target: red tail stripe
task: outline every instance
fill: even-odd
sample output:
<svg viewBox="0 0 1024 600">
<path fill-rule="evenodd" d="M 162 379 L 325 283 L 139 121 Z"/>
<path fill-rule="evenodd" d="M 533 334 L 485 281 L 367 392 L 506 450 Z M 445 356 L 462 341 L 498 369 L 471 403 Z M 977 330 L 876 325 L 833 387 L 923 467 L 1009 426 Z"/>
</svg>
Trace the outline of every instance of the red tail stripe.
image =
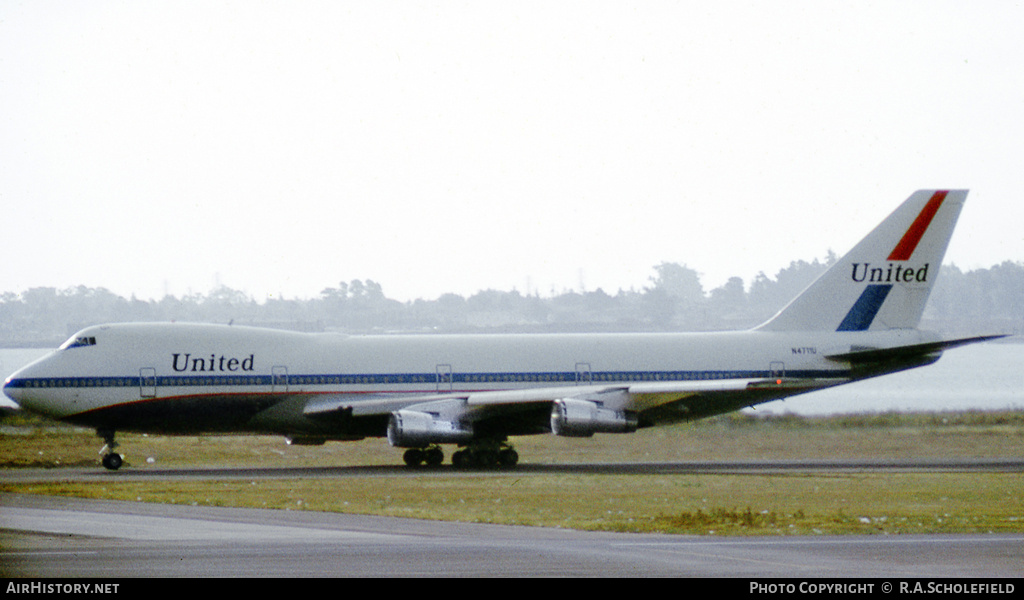
<svg viewBox="0 0 1024 600">
<path fill-rule="evenodd" d="M 948 193 L 947 191 L 937 191 L 930 199 L 889 256 L 888 261 L 904 261 L 910 258 Z"/>
</svg>

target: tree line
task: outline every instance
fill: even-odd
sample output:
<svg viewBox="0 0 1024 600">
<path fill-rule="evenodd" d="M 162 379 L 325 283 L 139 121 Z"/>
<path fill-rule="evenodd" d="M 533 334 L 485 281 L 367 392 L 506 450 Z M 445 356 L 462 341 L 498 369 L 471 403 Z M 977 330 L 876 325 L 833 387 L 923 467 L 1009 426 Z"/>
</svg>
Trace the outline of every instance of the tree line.
<svg viewBox="0 0 1024 600">
<path fill-rule="evenodd" d="M 258 302 L 242 291 L 221 286 L 207 293 L 150 300 L 122 297 L 105 289 L 81 286 L 64 289 L 41 287 L 0 294 L 0 345 L 7 347 L 54 346 L 85 326 L 109 322 L 140 321 L 176 321 L 228 323 L 310 331 L 337 331 L 351 333 L 433 332 L 445 333 L 671 331 L 737 330 L 756 326 L 772 316 L 830 266 L 838 258 L 830 253 L 825 260 L 794 261 L 771 277 L 759 272 L 749 284 L 735 276 L 719 287 L 706 290 L 697 271 L 687 265 L 665 262 L 654 267 L 648 284 L 641 290 L 620 290 L 612 295 L 601 289 L 569 291 L 547 297 L 511 291 L 483 290 L 467 297 L 455 294 L 403 302 L 388 298 L 380 284 L 371 280 L 355 280 L 324 289 L 317 298 L 299 299 L 273 298 Z M 949 334 L 1024 333 L 1024 263 L 1007 261 L 987 269 L 963 271 L 954 265 L 944 265 L 924 315 L 923 327 Z"/>
</svg>

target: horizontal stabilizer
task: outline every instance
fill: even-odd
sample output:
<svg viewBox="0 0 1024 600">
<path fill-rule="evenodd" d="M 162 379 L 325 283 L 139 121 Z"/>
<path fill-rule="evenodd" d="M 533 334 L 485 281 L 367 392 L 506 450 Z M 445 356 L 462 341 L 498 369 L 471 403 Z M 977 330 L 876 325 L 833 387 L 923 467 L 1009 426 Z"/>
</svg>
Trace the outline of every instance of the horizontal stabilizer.
<svg viewBox="0 0 1024 600">
<path fill-rule="evenodd" d="M 960 346 L 1002 338 L 1008 336 L 1003 335 L 991 335 L 932 342 L 887 348 L 875 349 L 862 349 L 840 354 L 829 355 L 825 358 L 836 361 L 848 362 L 856 364 L 873 363 L 924 356 Z"/>
</svg>

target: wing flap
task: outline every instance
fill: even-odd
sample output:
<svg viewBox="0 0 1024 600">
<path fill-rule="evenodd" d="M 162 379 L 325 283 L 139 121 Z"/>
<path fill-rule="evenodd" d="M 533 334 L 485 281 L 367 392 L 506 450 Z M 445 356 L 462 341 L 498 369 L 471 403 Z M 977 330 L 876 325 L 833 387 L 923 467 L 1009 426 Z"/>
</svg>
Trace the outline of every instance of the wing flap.
<svg viewBox="0 0 1024 600">
<path fill-rule="evenodd" d="M 303 408 L 303 414 L 308 417 L 315 418 L 326 417 L 346 413 L 353 417 L 374 416 L 385 414 L 407 407 L 411 404 L 417 404 L 455 398 L 460 396 L 444 395 L 438 395 L 411 397 L 392 395 L 329 394 L 315 396 L 308 400 Z"/>
</svg>

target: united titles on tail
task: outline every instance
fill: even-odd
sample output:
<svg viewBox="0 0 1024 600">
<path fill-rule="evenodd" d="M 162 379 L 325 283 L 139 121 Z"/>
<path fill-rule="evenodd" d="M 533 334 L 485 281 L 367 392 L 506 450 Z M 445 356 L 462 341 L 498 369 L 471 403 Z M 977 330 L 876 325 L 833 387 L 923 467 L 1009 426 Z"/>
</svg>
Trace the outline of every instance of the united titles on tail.
<svg viewBox="0 0 1024 600">
<path fill-rule="evenodd" d="M 762 328 L 777 331 L 792 330 L 875 331 L 916 328 L 938 274 L 946 248 L 967 195 L 967 190 L 921 190 L 912 195 L 847 254 Z"/>
</svg>

